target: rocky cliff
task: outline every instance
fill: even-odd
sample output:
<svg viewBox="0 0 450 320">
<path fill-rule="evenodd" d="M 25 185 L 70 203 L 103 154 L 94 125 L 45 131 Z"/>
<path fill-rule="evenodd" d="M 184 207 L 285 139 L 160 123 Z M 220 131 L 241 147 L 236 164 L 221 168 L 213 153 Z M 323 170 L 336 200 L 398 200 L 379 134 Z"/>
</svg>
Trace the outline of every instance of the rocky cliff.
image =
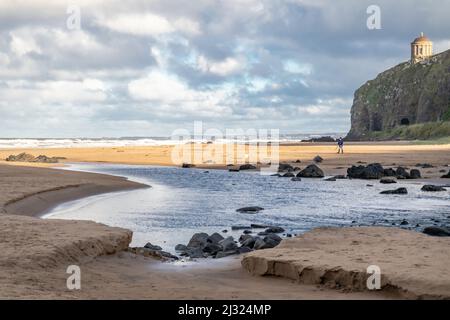
<svg viewBox="0 0 450 320">
<path fill-rule="evenodd" d="M 397 134 L 409 126 L 416 124 L 435 122 L 440 125 L 445 121 L 450 121 L 450 49 L 442 53 L 435 55 L 427 61 L 415 64 L 404 62 L 380 74 L 373 80 L 367 82 L 355 92 L 353 104 L 351 111 L 351 129 L 346 139 L 361 140 L 395 138 L 394 130 Z M 389 132 L 391 134 L 383 134 Z"/>
</svg>

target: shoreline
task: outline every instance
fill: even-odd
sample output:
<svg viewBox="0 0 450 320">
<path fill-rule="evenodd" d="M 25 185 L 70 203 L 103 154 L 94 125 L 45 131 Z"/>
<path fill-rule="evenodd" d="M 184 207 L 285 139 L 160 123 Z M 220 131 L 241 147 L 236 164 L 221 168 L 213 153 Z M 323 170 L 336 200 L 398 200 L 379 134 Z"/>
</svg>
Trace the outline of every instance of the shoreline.
<svg viewBox="0 0 450 320">
<path fill-rule="evenodd" d="M 23 192 L 18 196 L 7 199 L 0 199 L 0 212 L 6 214 L 20 215 L 36 217 L 40 217 L 44 215 L 53 208 L 63 203 L 88 197 L 101 194 L 132 190 L 151 187 L 150 186 L 137 182 L 129 180 L 124 177 L 101 174 L 49 168 L 21 166 L 9 166 L 15 175 L 19 170 L 22 175 L 32 175 L 38 172 L 43 175 L 56 175 L 60 181 L 56 180 L 46 188 L 37 188 L 28 192 Z M 0 165 L 0 174 L 7 170 L 5 166 Z M 69 181 L 64 180 L 64 177 L 69 176 Z"/>
</svg>

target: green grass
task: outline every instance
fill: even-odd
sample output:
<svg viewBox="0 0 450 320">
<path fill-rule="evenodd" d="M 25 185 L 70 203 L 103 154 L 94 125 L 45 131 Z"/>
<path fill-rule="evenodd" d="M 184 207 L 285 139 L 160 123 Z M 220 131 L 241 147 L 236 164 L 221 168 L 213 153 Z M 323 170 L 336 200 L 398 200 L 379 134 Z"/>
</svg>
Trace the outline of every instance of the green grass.
<svg viewBox="0 0 450 320">
<path fill-rule="evenodd" d="M 450 139 L 450 121 L 443 121 L 441 122 L 432 122 L 420 124 L 416 124 L 408 126 L 400 126 L 384 131 L 376 132 L 372 132 L 371 135 L 372 138 L 378 140 L 390 140 L 394 139 L 407 140 L 425 140 L 444 141 L 440 143 L 447 143 Z"/>
</svg>

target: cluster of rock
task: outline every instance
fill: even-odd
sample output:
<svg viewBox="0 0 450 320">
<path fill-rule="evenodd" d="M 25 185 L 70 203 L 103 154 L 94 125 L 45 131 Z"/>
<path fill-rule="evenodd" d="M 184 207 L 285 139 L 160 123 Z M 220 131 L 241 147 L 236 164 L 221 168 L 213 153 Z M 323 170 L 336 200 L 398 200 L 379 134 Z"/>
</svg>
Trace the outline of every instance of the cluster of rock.
<svg viewBox="0 0 450 320">
<path fill-rule="evenodd" d="M 143 247 L 132 247 L 128 249 L 128 251 L 138 255 L 141 255 L 145 257 L 151 257 L 156 258 L 160 260 L 167 261 L 176 260 L 180 259 L 176 256 L 170 253 L 162 250 L 161 246 L 154 245 L 149 242 Z"/>
<path fill-rule="evenodd" d="M 308 178 L 322 178 L 324 177 L 324 173 L 322 169 L 320 169 L 317 165 L 313 164 L 309 165 L 303 169 L 296 167 L 295 168 L 287 164 L 280 164 L 279 168 L 278 173 L 273 175 L 274 176 L 289 178 L 293 178 L 290 180 L 297 181 L 301 181 L 302 176 L 303 177 Z M 295 172 L 298 171 L 297 175 Z M 284 174 L 282 173 L 285 172 Z"/>
<path fill-rule="evenodd" d="M 174 249 L 182 256 L 193 258 L 205 258 L 209 257 L 218 258 L 222 258 L 227 256 L 250 252 L 250 251 L 275 247 L 280 243 L 282 238 L 276 234 L 284 231 L 284 229 L 279 227 L 267 227 L 267 229 L 263 232 L 258 233 L 258 236 L 253 236 L 245 232 L 240 237 L 237 242 L 232 236 L 225 238 L 220 233 L 214 233 L 210 235 L 206 233 L 198 233 L 194 234 L 187 245 L 179 244 Z"/>
<path fill-rule="evenodd" d="M 358 179 L 380 179 L 384 177 L 395 177 L 398 179 L 421 179 L 421 172 L 417 169 L 411 169 L 409 173 L 406 168 L 399 167 L 395 170 L 392 168 L 384 168 L 381 164 L 377 163 L 373 163 L 366 166 L 362 165 L 357 166 L 353 165 L 352 167 L 347 169 L 347 174 L 349 178 Z"/>
<path fill-rule="evenodd" d="M 36 157 L 30 154 L 26 153 L 21 153 L 17 155 L 11 155 L 6 158 L 6 161 L 13 162 L 24 162 L 45 163 L 57 163 L 60 161 L 58 160 L 63 160 L 66 158 L 62 157 L 48 157 L 44 155 L 40 155 Z"/>
</svg>

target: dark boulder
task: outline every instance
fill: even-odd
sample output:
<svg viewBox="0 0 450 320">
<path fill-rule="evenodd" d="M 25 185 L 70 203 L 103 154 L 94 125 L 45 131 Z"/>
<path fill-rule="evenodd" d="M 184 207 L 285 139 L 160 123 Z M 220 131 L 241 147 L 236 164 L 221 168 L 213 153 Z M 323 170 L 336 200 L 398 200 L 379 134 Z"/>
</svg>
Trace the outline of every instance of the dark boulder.
<svg viewBox="0 0 450 320">
<path fill-rule="evenodd" d="M 188 250 L 187 246 L 182 244 L 178 244 L 175 246 L 175 250 L 179 252 L 183 252 L 187 250 Z"/>
<path fill-rule="evenodd" d="M 272 233 L 268 235 L 264 238 L 265 242 L 267 239 L 275 240 L 274 241 L 278 242 L 278 243 L 282 241 L 282 238 L 276 234 L 274 233 Z"/>
<path fill-rule="evenodd" d="M 242 213 L 256 213 L 260 211 L 264 210 L 264 208 L 257 206 L 248 206 L 250 207 L 245 207 L 237 209 L 236 211 Z"/>
<path fill-rule="evenodd" d="M 408 193 L 406 188 L 402 187 L 394 190 L 386 190 L 379 193 L 381 194 L 406 194 Z"/>
<path fill-rule="evenodd" d="M 321 163 L 323 160 L 323 158 L 319 155 L 318 155 L 314 157 L 313 160 L 313 161 L 317 163 Z"/>
<path fill-rule="evenodd" d="M 316 178 L 322 178 L 324 177 L 324 173 L 322 169 L 320 169 L 317 165 L 313 164 L 309 165 L 304 169 L 300 171 L 297 175 L 297 177 Z"/>
<path fill-rule="evenodd" d="M 405 168 L 401 167 L 399 167 L 396 169 L 396 173 L 397 177 L 400 176 L 405 177 L 403 178 L 409 179 L 410 177 L 410 175 Z"/>
<path fill-rule="evenodd" d="M 270 227 L 265 230 L 266 233 L 281 233 L 285 231 L 284 228 L 275 226 L 271 227 Z"/>
<path fill-rule="evenodd" d="M 394 169 L 390 168 L 387 168 L 383 170 L 383 172 L 384 176 L 391 177 L 392 177 L 396 176 L 396 171 Z"/>
<path fill-rule="evenodd" d="M 347 169 L 347 173 L 348 177 L 358 179 L 379 179 L 383 177 L 384 175 L 384 168 L 378 163 L 373 163 L 366 166 L 361 165 L 359 166 L 351 166 L 353 167 Z"/>
<path fill-rule="evenodd" d="M 207 238 L 207 242 L 210 243 L 219 243 L 222 239 L 223 241 L 224 237 L 218 233 L 217 232 L 212 234 Z"/>
<path fill-rule="evenodd" d="M 433 226 L 428 227 L 424 228 L 423 233 L 432 236 L 442 236 L 440 237 L 446 236 L 450 236 L 450 230 L 446 228 L 441 228 Z"/>
<path fill-rule="evenodd" d="M 301 181 L 301 178 L 299 177 L 295 177 L 291 178 L 291 181 Z"/>
<path fill-rule="evenodd" d="M 243 164 L 245 165 L 241 165 L 239 168 L 239 170 L 250 170 L 257 169 L 256 166 L 255 166 L 251 164 Z"/>
<path fill-rule="evenodd" d="M 154 245 L 149 242 L 143 247 L 145 248 L 156 251 L 160 251 L 163 249 L 160 246 Z"/>
<path fill-rule="evenodd" d="M 269 227 L 271 226 L 256 224 L 251 224 L 251 226 L 250 224 L 251 228 L 258 229 L 264 229 Z"/>
<path fill-rule="evenodd" d="M 238 247 L 236 243 L 235 244 L 234 239 L 231 235 L 230 237 L 228 237 L 219 242 L 219 244 L 223 249 L 223 251 L 227 251 L 236 250 Z"/>
<path fill-rule="evenodd" d="M 248 234 L 244 234 L 240 236 L 238 240 L 241 244 L 247 240 L 252 238 L 254 237 Z"/>
<path fill-rule="evenodd" d="M 410 179 L 420 179 L 421 177 L 421 172 L 417 169 L 411 169 L 410 172 Z"/>
<path fill-rule="evenodd" d="M 246 247 L 253 248 L 255 243 L 257 239 L 261 239 L 258 237 L 249 237 L 251 238 L 247 238 L 245 241 L 244 240 L 241 244 L 242 247 Z"/>
<path fill-rule="evenodd" d="M 380 182 L 380 183 L 385 184 L 392 184 L 397 183 L 397 181 L 391 178 L 387 178 L 385 177 L 381 179 Z"/>
<path fill-rule="evenodd" d="M 288 177 L 292 178 L 295 177 L 295 174 L 291 172 L 286 172 L 288 173 L 284 173 L 281 177 Z"/>
<path fill-rule="evenodd" d="M 209 235 L 206 233 L 195 233 L 191 238 L 187 246 L 189 248 L 202 248 L 206 245 Z"/>
<path fill-rule="evenodd" d="M 446 189 L 445 188 L 441 186 L 431 185 L 422 185 L 424 186 L 420 189 L 423 191 L 431 192 L 435 192 L 446 191 Z"/>
<path fill-rule="evenodd" d="M 182 168 L 192 168 L 196 166 L 194 164 L 184 163 L 182 164 Z"/>
<path fill-rule="evenodd" d="M 220 245 L 216 243 L 208 243 L 204 246 L 203 251 L 204 252 L 208 253 L 212 255 L 213 255 L 217 253 L 218 252 L 223 250 L 223 247 Z"/>
<path fill-rule="evenodd" d="M 324 179 L 324 181 L 334 181 L 338 180 L 334 177 L 331 177 Z"/>
</svg>

